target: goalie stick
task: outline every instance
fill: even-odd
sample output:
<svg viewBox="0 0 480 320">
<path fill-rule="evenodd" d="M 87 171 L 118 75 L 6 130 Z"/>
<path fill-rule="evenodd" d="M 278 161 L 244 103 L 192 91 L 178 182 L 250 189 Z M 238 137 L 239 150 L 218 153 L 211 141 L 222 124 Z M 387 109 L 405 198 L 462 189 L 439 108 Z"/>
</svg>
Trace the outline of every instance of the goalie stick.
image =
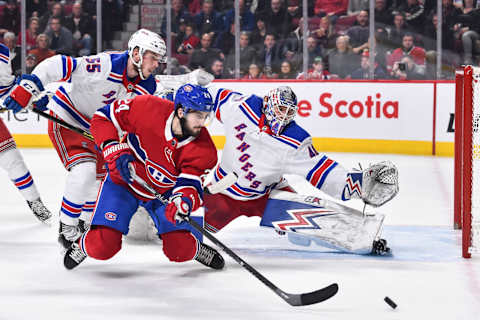
<svg viewBox="0 0 480 320">
<path fill-rule="evenodd" d="M 279 288 L 254 268 L 246 262 L 228 247 L 225 245 L 195 221 L 188 216 L 184 216 L 183 219 L 193 227 L 200 232 L 211 241 L 220 248 L 244 268 L 284 300 L 292 306 L 302 306 L 314 304 L 324 301 L 334 296 L 338 291 L 338 286 L 336 282 L 324 288 L 312 292 L 300 294 L 293 294 L 285 292 Z M 164 203 L 168 201 L 165 199 L 141 178 L 136 175 L 133 167 L 129 165 L 130 171 L 132 178 L 150 192 L 158 199 Z M 218 182 L 219 184 L 223 179 Z M 227 185 L 222 183 L 223 186 Z"/>
</svg>

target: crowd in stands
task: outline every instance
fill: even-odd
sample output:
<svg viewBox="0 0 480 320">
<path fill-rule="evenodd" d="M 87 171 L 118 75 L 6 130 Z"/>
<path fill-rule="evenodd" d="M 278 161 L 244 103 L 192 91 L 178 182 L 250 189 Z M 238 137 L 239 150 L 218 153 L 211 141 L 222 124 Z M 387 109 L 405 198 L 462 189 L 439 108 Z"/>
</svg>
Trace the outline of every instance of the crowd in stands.
<svg viewBox="0 0 480 320">
<path fill-rule="evenodd" d="M 369 20 L 369 0 L 308 0 L 308 33 L 303 35 L 302 0 L 239 0 L 240 18 L 240 76 L 246 79 L 368 79 L 370 75 Z M 437 0 L 375 0 L 375 26 L 374 79 L 436 79 L 436 50 Z M 202 66 L 218 79 L 234 77 L 235 61 L 235 9 L 233 0 L 172 0 L 171 15 L 172 64 L 170 70 L 173 74 L 184 73 Z M 28 27 L 26 37 L 29 65 L 33 65 L 54 54 L 58 53 L 80 56 L 95 52 L 96 0 L 84 0 L 76 2 L 45 0 L 27 1 Z M 442 0 L 442 79 L 453 78 L 455 67 L 465 64 L 478 64 L 480 59 L 480 1 L 472 0 Z M 18 52 L 21 39 L 18 35 L 20 26 L 19 3 L 15 0 L 0 1 L 0 35 L 13 52 Z M 127 21 L 129 5 L 138 4 L 138 0 L 103 0 L 103 38 L 108 44 L 114 32 L 122 29 L 122 23 Z M 167 34 L 166 19 L 162 20 L 160 32 L 164 38 Z M 303 46 L 304 37 L 307 44 L 307 61 L 304 61 Z M 14 59 L 13 69 L 18 71 L 19 61 Z M 302 72 L 304 62 L 308 64 L 307 73 Z"/>
</svg>

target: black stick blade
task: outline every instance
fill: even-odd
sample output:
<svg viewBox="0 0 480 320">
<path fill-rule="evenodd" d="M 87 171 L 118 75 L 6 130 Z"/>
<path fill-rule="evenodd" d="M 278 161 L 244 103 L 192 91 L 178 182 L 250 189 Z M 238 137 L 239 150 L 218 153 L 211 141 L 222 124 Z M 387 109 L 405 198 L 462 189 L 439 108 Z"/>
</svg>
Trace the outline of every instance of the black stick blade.
<svg viewBox="0 0 480 320">
<path fill-rule="evenodd" d="M 326 300 L 334 296 L 338 291 L 338 284 L 334 283 L 326 287 L 309 293 L 299 294 L 300 295 L 289 294 L 289 296 L 286 300 L 290 305 L 295 306 L 302 306 L 315 304 Z"/>
</svg>

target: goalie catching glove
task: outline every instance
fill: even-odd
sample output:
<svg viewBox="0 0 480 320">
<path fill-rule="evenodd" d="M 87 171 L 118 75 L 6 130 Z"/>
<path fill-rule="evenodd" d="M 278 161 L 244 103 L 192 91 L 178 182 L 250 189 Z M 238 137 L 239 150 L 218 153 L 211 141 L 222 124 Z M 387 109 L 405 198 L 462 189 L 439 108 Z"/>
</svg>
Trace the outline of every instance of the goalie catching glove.
<svg viewBox="0 0 480 320">
<path fill-rule="evenodd" d="M 365 170 L 348 173 L 345 187 L 342 196 L 342 200 L 348 200 L 353 197 L 361 198 L 365 203 L 373 206 L 378 207 L 384 204 L 396 196 L 399 190 L 398 183 L 398 170 L 394 164 L 389 161 L 385 161 L 372 165 Z"/>
<path fill-rule="evenodd" d="M 16 113 L 29 106 L 34 103 L 36 108 L 42 111 L 46 111 L 46 106 L 48 103 L 48 96 L 43 93 L 44 88 L 39 78 L 33 74 L 25 74 L 18 78 L 17 85 L 10 94 L 10 96 L 5 99 L 4 104 L 6 108 L 11 110 Z"/>
</svg>

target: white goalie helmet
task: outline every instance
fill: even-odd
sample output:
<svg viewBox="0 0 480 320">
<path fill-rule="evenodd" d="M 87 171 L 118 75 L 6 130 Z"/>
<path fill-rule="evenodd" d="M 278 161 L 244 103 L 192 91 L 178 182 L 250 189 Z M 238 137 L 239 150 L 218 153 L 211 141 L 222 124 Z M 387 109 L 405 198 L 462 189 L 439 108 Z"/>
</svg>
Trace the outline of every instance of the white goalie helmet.
<svg viewBox="0 0 480 320">
<path fill-rule="evenodd" d="M 298 108 L 296 95 L 290 87 L 286 86 L 281 86 L 274 89 L 270 90 L 264 100 L 264 110 L 265 116 L 269 124 L 271 131 L 276 135 L 280 135 L 283 129 L 295 118 Z"/>
<path fill-rule="evenodd" d="M 164 41 L 161 36 L 156 33 L 146 29 L 140 29 L 130 36 L 128 43 L 128 50 L 129 56 L 137 69 L 142 80 L 146 80 L 141 70 L 143 59 L 143 55 L 147 52 L 145 51 L 150 51 L 160 56 L 160 63 L 166 63 L 166 46 Z M 134 61 L 133 56 L 133 52 L 135 48 L 139 49 L 140 60 L 137 62 Z"/>
</svg>

